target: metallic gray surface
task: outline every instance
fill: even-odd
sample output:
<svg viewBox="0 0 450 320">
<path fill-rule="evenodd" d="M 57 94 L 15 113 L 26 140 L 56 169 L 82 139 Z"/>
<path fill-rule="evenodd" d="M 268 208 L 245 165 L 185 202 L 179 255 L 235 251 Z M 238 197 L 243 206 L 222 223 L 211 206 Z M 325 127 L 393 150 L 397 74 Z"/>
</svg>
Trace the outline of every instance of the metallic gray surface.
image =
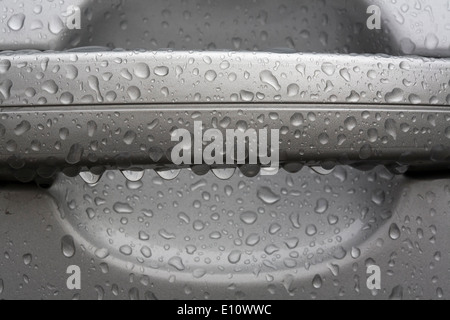
<svg viewBox="0 0 450 320">
<path fill-rule="evenodd" d="M 448 170 L 450 151 L 450 60 L 449 1 L 314 1 L 84 1 L 0 1 L 0 82 L 0 299 L 346 299 L 448 299 L 449 240 L 448 213 L 450 183 L 442 177 Z M 202 120 L 205 128 L 280 128 L 281 165 L 286 169 L 273 176 L 253 176 L 255 168 L 245 166 L 233 173 L 201 167 L 170 172 L 161 169 L 179 169 L 169 164 L 170 134 L 178 126 L 191 130 L 194 120 Z M 67 30 L 62 16 L 73 3 L 82 7 L 82 30 Z M 382 290 L 373 292 L 366 288 L 366 267 L 375 264 L 382 268 Z M 377 4 L 382 8 L 382 30 L 368 30 L 365 26 L 368 5 Z M 82 291 L 67 290 L 67 266 L 78 265 L 82 271 Z M 408 169 L 424 173 L 425 180 L 412 180 L 400 174 Z M 438 181 L 426 174 L 430 170 L 443 170 Z M 37 181 L 46 190 L 31 184 L 15 184 L 16 180 L 24 182 Z"/>
<path fill-rule="evenodd" d="M 4 10 L 0 20 L 3 26 L 0 44 L 4 50 L 16 50 L 20 49 L 61 50 L 84 46 L 105 46 L 116 48 L 157 50 L 163 48 L 171 48 L 179 50 L 257 50 L 266 51 L 275 48 L 290 48 L 300 52 L 369 53 L 382 53 L 398 55 L 413 55 L 450 57 L 450 28 L 448 22 L 449 9 L 447 0 L 395 1 L 373 0 L 350 1 L 344 0 L 283 0 L 279 1 L 261 0 L 195 1 L 157 0 L 150 2 L 143 0 L 111 1 L 82 0 L 48 1 L 33 0 L 24 5 L 14 1 L 3 1 Z M 82 10 L 83 29 L 79 30 L 68 30 L 64 23 L 64 15 L 70 5 L 78 5 Z M 382 30 L 376 31 L 366 29 L 367 9 L 371 5 L 379 6 L 382 13 Z M 24 18 L 22 23 L 7 23 L 17 16 Z M 17 26 L 12 30 L 8 25 Z"/>
<path fill-rule="evenodd" d="M 290 54 L 251 52 L 172 52 L 168 51 L 148 52 L 127 51 L 101 52 L 40 53 L 36 52 L 3 53 L 0 57 L 1 64 L 5 66 L 2 71 L 1 95 L 0 106 L 28 105 L 117 104 L 141 103 L 146 105 L 158 103 L 225 103 L 229 102 L 264 103 L 343 103 L 366 104 L 413 104 L 450 105 L 449 77 L 450 60 L 413 57 L 395 57 L 368 55 Z"/>
<path fill-rule="evenodd" d="M 448 281 L 448 218 L 449 180 L 416 181 L 393 175 L 381 167 L 368 173 L 340 166 L 333 174 L 322 176 L 307 170 L 297 174 L 281 172 L 273 177 L 247 178 L 237 174 L 227 181 L 220 180 L 211 175 L 200 177 L 185 170 L 176 180 L 164 181 L 153 173 L 147 173 L 141 182 L 129 182 L 117 172 L 109 171 L 97 186 L 88 186 L 80 179 L 61 177 L 48 192 L 33 187 L 6 185 L 0 189 L 1 240 L 4 246 L 0 262 L 2 285 L 2 298 L 35 298 L 125 299 L 138 297 L 142 299 L 280 299 L 318 298 L 323 299 L 384 299 L 393 298 L 416 299 L 446 298 L 450 289 Z M 379 264 L 383 273 L 382 290 L 373 293 L 366 288 L 366 267 L 371 264 Z M 65 289 L 66 267 L 74 264 L 82 267 L 82 291 L 74 292 Z M 257 221 L 249 225 L 240 220 L 247 211 L 255 212 Z M 61 241 L 67 235 L 73 238 L 75 254 L 70 246 L 62 246 Z M 323 199 L 327 200 L 327 209 L 322 211 Z M 230 256 L 241 256 L 236 263 Z M 130 209 L 124 210 L 124 202 Z"/>
<path fill-rule="evenodd" d="M 30 182 L 36 177 L 49 178 L 62 170 L 71 176 L 89 169 L 100 175 L 105 169 L 152 169 L 175 168 L 170 158 L 171 149 L 178 143 L 170 141 L 173 128 L 184 128 L 193 132 L 193 121 L 202 120 L 205 128 L 219 128 L 223 133 L 226 129 L 247 128 L 260 129 L 266 127 L 280 129 L 280 160 L 282 164 L 295 163 L 312 166 L 321 165 L 330 168 L 337 164 L 352 164 L 366 170 L 378 164 L 384 164 L 393 168 L 404 166 L 430 166 L 434 168 L 449 168 L 448 158 L 450 154 L 449 127 L 450 111 L 442 107 L 411 106 L 374 106 L 370 107 L 346 105 L 294 105 L 288 104 L 274 107 L 270 104 L 253 107 L 244 104 L 230 105 L 185 105 L 183 109 L 162 105 L 148 107 L 135 105 L 100 107 L 81 106 L 70 110 L 54 107 L 22 108 L 0 113 L 3 120 L 4 133 L 1 138 L 0 157 L 1 172 L 13 174 L 19 181 Z"/>
</svg>

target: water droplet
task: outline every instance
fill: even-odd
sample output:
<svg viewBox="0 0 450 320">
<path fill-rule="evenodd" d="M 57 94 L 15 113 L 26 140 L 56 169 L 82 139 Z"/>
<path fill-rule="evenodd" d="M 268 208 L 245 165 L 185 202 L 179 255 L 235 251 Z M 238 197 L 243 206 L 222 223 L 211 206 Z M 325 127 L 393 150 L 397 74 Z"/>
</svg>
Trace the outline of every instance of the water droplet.
<svg viewBox="0 0 450 320">
<path fill-rule="evenodd" d="M 307 226 L 306 225 L 306 229 L 305 231 L 308 236 L 313 236 L 317 234 L 317 227 L 315 225 L 311 224 Z"/>
<path fill-rule="evenodd" d="M 357 126 L 357 122 L 355 118 L 356 117 L 348 117 L 344 122 L 344 124 L 347 130 L 351 131 Z"/>
<path fill-rule="evenodd" d="M 113 209 L 116 213 L 121 214 L 129 214 L 133 213 L 134 210 L 133 209 L 128 203 L 118 202 L 117 202 L 113 205 Z"/>
<path fill-rule="evenodd" d="M 227 168 L 225 169 L 213 169 L 211 170 L 216 177 L 222 180 L 227 180 L 229 179 L 234 175 L 236 168 Z"/>
<path fill-rule="evenodd" d="M 387 103 L 398 103 L 403 101 L 404 97 L 404 92 L 402 89 L 396 88 L 393 91 L 389 92 L 385 95 L 385 99 Z"/>
<path fill-rule="evenodd" d="M 228 261 L 232 264 L 236 264 L 240 261 L 242 253 L 238 250 L 232 250 L 228 256 Z"/>
<path fill-rule="evenodd" d="M 135 182 L 140 181 L 143 177 L 145 172 L 144 171 L 144 170 L 125 170 L 121 171 L 124 176 L 128 181 Z"/>
<path fill-rule="evenodd" d="M 100 102 L 104 101 L 103 100 L 100 89 L 99 81 L 97 77 L 92 75 L 88 77 L 88 82 L 89 86 L 97 95 L 97 100 Z"/>
<path fill-rule="evenodd" d="M 66 162 L 73 165 L 76 164 L 81 161 L 82 156 L 84 151 L 84 148 L 79 144 L 73 144 L 70 149 L 68 154 L 66 157 Z"/>
<path fill-rule="evenodd" d="M 277 79 L 269 70 L 265 70 L 260 73 L 260 80 L 264 83 L 269 85 L 277 91 L 279 91 L 281 88 L 280 84 L 279 84 Z"/>
<path fill-rule="evenodd" d="M 280 200 L 282 198 L 281 197 L 273 192 L 270 188 L 266 187 L 261 187 L 257 192 L 257 197 L 264 203 L 270 205 L 274 204 Z"/>
<path fill-rule="evenodd" d="M 134 131 L 130 130 L 128 130 L 125 134 L 123 140 L 125 144 L 130 145 L 135 141 L 136 137 L 136 133 Z"/>
<path fill-rule="evenodd" d="M 31 125 L 28 121 L 24 120 L 22 122 L 15 127 L 14 132 L 15 135 L 20 136 L 24 134 L 30 130 L 31 129 Z"/>
<path fill-rule="evenodd" d="M 181 258 L 177 256 L 176 256 L 169 259 L 168 264 L 173 267 L 179 271 L 183 271 L 185 268 L 185 267 L 183 263 Z"/>
<path fill-rule="evenodd" d="M 131 100 L 135 101 L 136 100 L 140 98 L 141 94 L 141 92 L 139 88 L 135 86 L 132 86 L 128 88 L 127 93 Z"/>
<path fill-rule="evenodd" d="M 391 119 L 387 119 L 385 123 L 385 129 L 388 134 L 395 140 L 397 139 L 397 125 L 395 120 Z"/>
<path fill-rule="evenodd" d="M 176 178 L 179 174 L 181 171 L 181 169 L 178 169 L 174 170 L 157 170 L 156 172 L 159 176 L 165 180 L 172 180 Z"/>
<path fill-rule="evenodd" d="M 65 235 L 61 240 L 61 249 L 64 256 L 68 258 L 71 258 L 75 255 L 76 251 L 73 237 L 69 235 Z"/>
<path fill-rule="evenodd" d="M 128 245 L 124 245 L 119 248 L 119 252 L 126 256 L 130 256 L 133 252 L 133 249 Z"/>
<path fill-rule="evenodd" d="M 294 113 L 290 119 L 290 123 L 291 121 L 292 126 L 296 127 L 301 126 L 304 122 L 304 118 L 302 114 L 300 113 Z"/>
<path fill-rule="evenodd" d="M 167 76 L 169 73 L 169 68 L 165 66 L 159 66 L 154 69 L 154 73 L 158 76 Z"/>
<path fill-rule="evenodd" d="M 322 64 L 321 68 L 324 73 L 329 76 L 331 76 L 335 73 L 336 67 L 335 65 L 331 63 L 326 62 Z"/>
<path fill-rule="evenodd" d="M 8 27 L 12 30 L 14 31 L 18 31 L 22 29 L 24 24 L 25 18 L 26 18 L 24 14 L 21 13 L 11 16 L 7 23 Z"/>
<path fill-rule="evenodd" d="M 55 94 L 58 90 L 59 89 L 55 81 L 51 80 L 46 80 L 41 86 L 42 89 L 47 92 L 51 94 Z"/>
<path fill-rule="evenodd" d="M 199 279 L 203 277 L 207 272 L 205 269 L 201 268 L 198 268 L 194 270 L 192 274 L 194 278 Z"/>
<path fill-rule="evenodd" d="M 438 47 L 439 43 L 439 40 L 437 36 L 433 33 L 430 33 L 426 36 L 425 41 L 425 47 L 429 50 L 434 50 Z"/>
<path fill-rule="evenodd" d="M 65 28 L 66 27 L 61 18 L 56 15 L 54 15 L 49 19 L 48 28 L 49 30 L 52 34 L 57 35 L 62 32 Z"/>
<path fill-rule="evenodd" d="M 255 223 L 258 217 L 256 213 L 251 211 L 249 211 L 242 213 L 240 216 L 241 221 L 245 223 L 246 224 L 250 225 Z"/>
<path fill-rule="evenodd" d="M 389 232 L 389 237 L 393 240 L 398 240 L 400 238 L 401 234 L 401 232 L 397 224 L 394 223 L 390 225 Z"/>
<path fill-rule="evenodd" d="M 296 84 L 290 84 L 287 88 L 287 94 L 289 97 L 293 97 L 298 95 L 300 90 L 299 86 Z"/>
<path fill-rule="evenodd" d="M 148 259 L 149 258 L 152 256 L 152 253 L 151 249 L 146 246 L 143 246 L 140 251 L 141 251 L 141 253 L 144 257 Z"/>
<path fill-rule="evenodd" d="M 205 74 L 205 78 L 206 80 L 211 82 L 215 80 L 217 77 L 217 73 L 213 70 L 208 70 Z"/>
<path fill-rule="evenodd" d="M 352 81 L 351 80 L 351 77 L 349 72 L 348 69 L 344 68 L 342 69 L 341 69 L 339 73 L 340 73 L 341 77 L 348 82 Z"/>
<path fill-rule="evenodd" d="M 11 62 L 10 61 L 5 59 L 6 60 L 0 60 L 0 74 L 5 74 L 9 70 L 11 66 Z"/>
<path fill-rule="evenodd" d="M 98 183 L 101 178 L 101 175 L 94 174 L 88 171 L 84 172 L 80 172 L 79 175 L 87 184 L 95 185 L 94 184 Z"/>
<path fill-rule="evenodd" d="M 138 63 L 134 65 L 134 67 L 133 72 L 136 77 L 143 79 L 147 79 L 150 75 L 150 71 L 149 66 L 145 63 Z"/>
<path fill-rule="evenodd" d="M 320 166 L 313 166 L 309 167 L 315 172 L 321 175 L 327 175 L 333 172 L 334 171 L 334 167 L 333 169 L 326 169 Z"/>
<path fill-rule="evenodd" d="M 315 275 L 315 277 L 313 279 L 312 284 L 315 289 L 320 289 L 322 286 L 322 279 L 320 275 Z"/>
<path fill-rule="evenodd" d="M 104 259 L 108 257 L 110 253 L 109 252 L 107 249 L 103 248 L 100 248 L 95 251 L 95 256 L 100 259 Z"/>
<path fill-rule="evenodd" d="M 258 234 L 252 233 L 247 237 L 246 242 L 245 240 L 246 245 L 250 246 L 254 246 L 260 242 L 260 236 Z"/>
<path fill-rule="evenodd" d="M 32 260 L 32 255 L 30 254 L 25 254 L 23 257 L 23 261 L 25 265 L 29 266 L 31 264 Z"/>
<path fill-rule="evenodd" d="M 314 210 L 316 213 L 321 214 L 325 213 L 327 210 L 329 205 L 327 200 L 323 198 L 317 200 L 315 209 Z"/>
<path fill-rule="evenodd" d="M 360 159 L 365 160 L 369 159 L 372 156 L 373 152 L 372 148 L 370 144 L 366 143 L 361 147 L 359 151 L 359 155 Z"/>
<path fill-rule="evenodd" d="M 61 103 L 65 105 L 70 104 L 72 104 L 74 100 L 74 96 L 70 93 L 68 92 L 64 92 L 63 94 L 62 92 L 60 99 Z"/>
<path fill-rule="evenodd" d="M 0 83 L 0 99 L 2 95 L 4 98 L 5 99 L 9 99 L 9 98 L 11 94 L 11 89 L 13 84 L 11 80 L 5 80 L 1 82 Z"/>
<path fill-rule="evenodd" d="M 274 224 L 271 224 L 269 228 L 269 232 L 271 235 L 275 234 L 279 231 L 281 230 L 281 226 L 277 223 L 272 223 Z"/>
<path fill-rule="evenodd" d="M 253 93 L 249 91 L 243 90 L 241 90 L 240 93 L 241 100 L 248 102 L 252 101 L 254 98 L 254 93 Z"/>
<path fill-rule="evenodd" d="M 360 96 L 356 91 L 352 90 L 350 94 L 350 96 L 346 97 L 346 101 L 349 102 L 350 102 L 354 103 L 359 102 L 361 97 Z"/>
</svg>

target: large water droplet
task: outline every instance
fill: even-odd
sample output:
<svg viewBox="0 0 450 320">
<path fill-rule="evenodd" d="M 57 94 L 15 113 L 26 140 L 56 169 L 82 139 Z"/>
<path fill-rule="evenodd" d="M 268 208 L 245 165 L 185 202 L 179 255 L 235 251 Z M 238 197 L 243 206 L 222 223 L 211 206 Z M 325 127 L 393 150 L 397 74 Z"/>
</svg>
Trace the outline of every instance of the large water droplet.
<svg viewBox="0 0 450 320">
<path fill-rule="evenodd" d="M 277 91 L 279 91 L 281 88 L 280 84 L 279 84 L 277 79 L 269 70 L 265 70 L 260 73 L 260 80 L 264 83 L 269 85 L 272 87 Z"/>
<path fill-rule="evenodd" d="M 312 284 L 315 289 L 320 289 L 322 286 L 322 279 L 320 275 L 316 275 L 313 279 Z"/>
<path fill-rule="evenodd" d="M 316 213 L 321 214 L 325 213 L 327 210 L 329 205 L 327 200 L 323 198 L 317 200 L 315 209 L 314 210 Z"/>
<path fill-rule="evenodd" d="M 69 235 L 65 235 L 61 240 L 61 249 L 64 256 L 68 258 L 72 258 L 75 254 L 76 251 L 73 237 Z"/>
<path fill-rule="evenodd" d="M 154 69 L 154 73 L 158 76 L 167 76 L 169 72 L 169 68 L 165 66 L 159 66 Z"/>
<path fill-rule="evenodd" d="M 385 99 L 387 103 L 398 103 L 403 101 L 404 97 L 404 92 L 402 89 L 396 88 L 392 90 L 394 91 L 389 92 L 385 95 Z"/>
<path fill-rule="evenodd" d="M 251 211 L 249 211 L 242 213 L 240 216 L 241 221 L 245 223 L 246 224 L 250 225 L 255 223 L 258 217 L 256 213 Z"/>
<path fill-rule="evenodd" d="M 127 203 L 120 202 L 116 202 L 113 206 L 113 210 L 117 213 L 122 214 L 129 214 L 133 213 L 133 208 Z"/>
<path fill-rule="evenodd" d="M 20 136 L 24 134 L 30 130 L 31 129 L 31 125 L 28 121 L 24 120 L 22 122 L 15 127 L 14 131 L 15 135 Z"/>
<path fill-rule="evenodd" d="M 92 185 L 98 183 L 98 182 L 101 178 L 101 175 L 94 174 L 88 171 L 86 172 L 81 172 L 79 175 L 85 182 Z"/>
<path fill-rule="evenodd" d="M 205 74 L 205 78 L 206 80 L 211 82 L 215 80 L 217 76 L 217 73 L 213 70 L 208 70 Z"/>
<path fill-rule="evenodd" d="M 76 164 L 81 161 L 82 156 L 84 151 L 84 148 L 79 144 L 73 144 L 70 149 L 68 154 L 66 157 L 66 162 L 70 164 Z"/>
<path fill-rule="evenodd" d="M 336 67 L 335 65 L 331 63 L 326 62 L 322 64 L 321 68 L 324 73 L 329 76 L 331 76 L 335 73 Z"/>
<path fill-rule="evenodd" d="M 272 190 L 267 187 L 261 187 L 257 192 L 257 196 L 260 200 L 266 204 L 274 204 L 280 200 L 281 198 L 279 195 L 275 194 Z"/>
<path fill-rule="evenodd" d="M 150 71 L 149 66 L 145 63 L 139 63 L 135 64 L 133 71 L 136 77 L 143 79 L 147 79 L 150 75 Z"/>
<path fill-rule="evenodd" d="M 425 39 L 425 47 L 429 50 L 434 50 L 438 47 L 439 43 L 439 39 L 438 38 L 434 33 L 431 33 L 427 35 Z"/>
<path fill-rule="evenodd" d="M 11 16 L 7 23 L 8 27 L 12 30 L 14 31 L 18 31 L 22 29 L 24 24 L 25 18 L 26 18 L 24 14 L 21 13 Z"/>
<path fill-rule="evenodd" d="M 236 168 L 227 168 L 225 169 L 213 169 L 211 170 L 216 177 L 222 180 L 227 180 L 229 179 L 234 175 Z"/>
<path fill-rule="evenodd" d="M 401 232 L 397 224 L 394 223 L 390 225 L 389 232 L 389 237 L 393 240 L 398 240 L 400 237 L 401 236 Z"/>
<path fill-rule="evenodd" d="M 122 173 L 126 179 L 132 182 L 136 182 L 141 180 L 143 177 L 145 172 L 143 171 L 145 170 L 136 170 L 138 171 L 130 170 L 123 170 Z"/>
<path fill-rule="evenodd" d="M 177 256 L 176 256 L 169 259 L 168 264 L 173 267 L 179 271 L 183 271 L 185 268 L 185 267 L 183 263 L 181 258 Z"/>
<path fill-rule="evenodd" d="M 240 261 L 242 253 L 238 250 L 233 250 L 228 256 L 228 261 L 232 264 L 236 264 Z"/>
<path fill-rule="evenodd" d="M 177 169 L 173 170 L 157 170 L 156 173 L 162 178 L 166 180 L 172 180 L 176 178 L 179 174 L 181 171 L 181 169 Z"/>
<path fill-rule="evenodd" d="M 54 80 L 48 80 L 44 82 L 41 87 L 43 90 L 51 94 L 55 94 L 58 90 L 58 87 Z"/>
</svg>

